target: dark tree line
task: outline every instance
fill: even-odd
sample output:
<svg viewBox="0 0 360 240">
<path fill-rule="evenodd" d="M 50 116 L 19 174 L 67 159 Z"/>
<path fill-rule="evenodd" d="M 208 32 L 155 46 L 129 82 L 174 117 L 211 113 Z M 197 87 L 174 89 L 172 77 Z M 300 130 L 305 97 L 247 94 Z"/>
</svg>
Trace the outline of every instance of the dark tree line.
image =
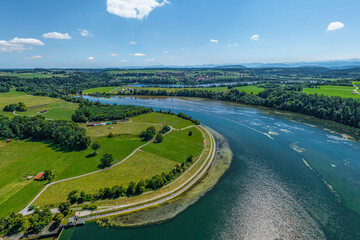
<svg viewBox="0 0 360 240">
<path fill-rule="evenodd" d="M 72 119 L 75 122 L 81 122 L 102 121 L 121 120 L 132 117 L 147 113 L 153 112 L 152 108 L 141 107 L 137 107 L 132 105 L 118 105 L 102 104 L 98 102 L 93 103 L 91 102 L 80 104 L 79 109 L 73 114 Z"/>
<path fill-rule="evenodd" d="M 66 150 L 77 150 L 86 149 L 90 144 L 90 138 L 86 134 L 86 130 L 80 127 L 75 123 L 69 121 L 59 120 L 54 121 L 46 120 L 41 116 L 29 117 L 21 116 L 17 116 L 11 119 L 6 117 L 0 116 L 0 138 L 9 138 L 32 139 L 38 141 L 49 141 L 60 146 Z"/>
<path fill-rule="evenodd" d="M 237 89 L 232 89 L 227 92 L 216 92 L 205 90 L 192 90 L 186 89 L 173 92 L 168 92 L 164 90 L 153 91 L 149 90 L 140 90 L 133 93 L 135 95 L 172 96 L 195 97 L 208 98 L 216 100 L 229 101 L 251 105 L 263 106 L 275 109 L 300 113 L 316 117 L 322 119 L 329 120 L 355 127 L 360 128 L 360 102 L 350 98 L 332 97 L 323 95 L 313 94 L 309 95 L 301 92 L 301 87 L 297 86 L 288 87 L 284 88 L 276 86 L 272 88 L 268 88 L 264 91 L 256 95 L 246 93 Z"/>
</svg>

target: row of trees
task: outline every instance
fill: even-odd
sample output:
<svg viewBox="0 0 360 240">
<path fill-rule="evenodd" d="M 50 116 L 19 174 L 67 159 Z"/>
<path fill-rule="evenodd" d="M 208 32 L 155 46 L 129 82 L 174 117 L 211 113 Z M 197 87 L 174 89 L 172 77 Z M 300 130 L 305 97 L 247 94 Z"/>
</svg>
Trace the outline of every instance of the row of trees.
<svg viewBox="0 0 360 240">
<path fill-rule="evenodd" d="M 80 127 L 75 123 L 69 121 L 59 120 L 54 121 L 46 120 L 41 116 L 30 117 L 22 116 L 17 116 L 11 119 L 0 115 L 0 138 L 10 138 L 31 139 L 39 141 L 48 141 L 54 144 L 61 146 L 65 150 L 80 150 L 85 149 L 91 144 L 90 138 L 86 134 L 86 130 Z"/>
<path fill-rule="evenodd" d="M 200 120 L 196 119 L 194 119 L 190 116 L 188 116 L 185 114 L 181 112 L 177 114 L 173 113 L 170 108 L 168 111 L 164 111 L 160 110 L 156 112 L 166 114 L 172 115 L 176 115 L 178 117 L 182 118 L 186 120 L 188 120 L 197 125 L 200 125 Z"/>
<path fill-rule="evenodd" d="M 72 116 L 72 120 L 75 122 L 103 121 L 107 121 L 124 119 L 136 116 L 147 113 L 153 112 L 153 109 L 144 107 L 138 107 L 131 105 L 118 105 L 102 104 L 99 102 L 94 103 L 90 102 L 88 103 L 84 103 L 80 104 L 80 106 Z"/>
</svg>

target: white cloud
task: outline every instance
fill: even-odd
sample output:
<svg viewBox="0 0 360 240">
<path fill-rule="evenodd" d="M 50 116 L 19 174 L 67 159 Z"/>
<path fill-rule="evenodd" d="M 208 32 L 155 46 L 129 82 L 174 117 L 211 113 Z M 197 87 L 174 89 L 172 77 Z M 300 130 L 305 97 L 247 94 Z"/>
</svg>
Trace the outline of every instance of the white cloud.
<svg viewBox="0 0 360 240">
<path fill-rule="evenodd" d="M 327 31 L 333 31 L 341 29 L 345 26 L 344 25 L 342 22 L 331 22 L 328 26 Z"/>
<path fill-rule="evenodd" d="M 229 47 L 236 47 L 240 44 L 237 43 L 233 43 L 235 44 L 228 44 Z"/>
<path fill-rule="evenodd" d="M 4 40 L 0 40 L 0 52 L 13 52 L 15 51 L 20 52 L 25 50 L 29 50 L 33 49 L 33 46 L 41 46 L 45 45 L 43 42 L 37 39 L 31 38 L 18 38 L 16 37 L 8 41 Z"/>
<path fill-rule="evenodd" d="M 64 33 L 63 35 L 63 33 L 55 32 L 48 32 L 50 33 L 46 33 L 42 35 L 44 37 L 42 38 L 53 39 L 58 39 L 67 40 L 72 38 L 68 33 Z"/>
<path fill-rule="evenodd" d="M 137 42 L 133 41 L 131 41 L 130 40 L 129 45 L 137 45 Z"/>
<path fill-rule="evenodd" d="M 149 58 L 151 59 L 147 59 L 144 61 L 151 62 L 155 61 L 155 59 L 153 58 Z"/>
<path fill-rule="evenodd" d="M 128 62 L 128 60 L 120 60 L 120 62 Z"/>
<path fill-rule="evenodd" d="M 108 56 L 115 57 L 119 55 L 115 53 L 111 53 L 112 54 L 108 54 L 110 55 Z"/>
<path fill-rule="evenodd" d="M 252 40 L 257 41 L 260 39 L 260 36 L 256 34 L 257 35 L 253 35 L 250 39 Z"/>
<path fill-rule="evenodd" d="M 89 62 L 96 62 L 96 61 L 94 57 L 88 57 L 87 60 Z"/>
<path fill-rule="evenodd" d="M 211 39 L 210 42 L 214 43 L 218 43 L 218 40 L 214 39 Z"/>
<path fill-rule="evenodd" d="M 83 29 L 78 29 L 78 31 L 80 31 L 81 36 L 86 37 L 92 37 L 95 36 L 88 31 L 89 30 Z"/>
<path fill-rule="evenodd" d="M 43 57 L 39 55 L 36 55 L 28 58 L 24 58 L 24 59 L 29 60 L 42 59 Z"/>
<path fill-rule="evenodd" d="M 155 8 L 164 6 L 166 4 L 170 3 L 169 1 L 165 0 L 107 0 L 107 10 L 108 12 L 121 17 L 128 18 L 135 18 L 141 20 L 145 17 L 147 17 Z"/>
<path fill-rule="evenodd" d="M 146 55 L 147 54 L 140 53 L 137 53 L 133 54 L 129 54 L 129 56 L 138 57 L 145 57 Z"/>
</svg>

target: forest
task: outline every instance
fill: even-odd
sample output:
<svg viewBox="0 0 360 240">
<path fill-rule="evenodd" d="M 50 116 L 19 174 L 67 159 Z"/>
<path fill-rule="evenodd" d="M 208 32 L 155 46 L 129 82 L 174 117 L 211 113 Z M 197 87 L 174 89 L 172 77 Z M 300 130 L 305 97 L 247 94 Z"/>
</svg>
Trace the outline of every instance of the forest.
<svg viewBox="0 0 360 240">
<path fill-rule="evenodd" d="M 34 141 L 46 141 L 59 146 L 65 150 L 82 150 L 87 148 L 91 143 L 90 139 L 86 134 L 86 130 L 80 127 L 75 123 L 69 121 L 59 120 L 54 121 L 50 120 L 46 120 L 41 116 L 30 117 L 22 116 L 16 116 L 11 119 L 0 115 L 0 138 L 5 138 L 10 139 L 14 138 L 25 139 L 30 139 Z"/>
<path fill-rule="evenodd" d="M 144 107 L 138 107 L 131 105 L 118 105 L 102 104 L 98 102 L 93 103 L 87 102 L 87 104 L 81 102 L 79 109 L 73 114 L 72 119 L 75 122 L 82 122 L 103 121 L 122 120 L 143 114 L 153 112 L 153 109 Z"/>
</svg>

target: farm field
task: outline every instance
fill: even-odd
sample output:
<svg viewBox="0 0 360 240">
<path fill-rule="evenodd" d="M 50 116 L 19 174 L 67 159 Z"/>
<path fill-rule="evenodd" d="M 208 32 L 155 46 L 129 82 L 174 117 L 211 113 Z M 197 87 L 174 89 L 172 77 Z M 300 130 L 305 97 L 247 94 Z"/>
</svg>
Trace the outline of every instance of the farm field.
<svg viewBox="0 0 360 240">
<path fill-rule="evenodd" d="M 37 206 L 45 206 L 51 204 L 57 204 L 66 201 L 67 194 L 73 190 L 84 191 L 88 193 L 94 193 L 101 188 L 117 185 L 126 187 L 131 182 L 136 182 L 148 179 L 155 175 L 163 172 L 167 173 L 178 164 L 184 162 L 189 155 L 193 155 L 195 158 L 199 157 L 204 147 L 202 133 L 196 128 L 192 126 L 193 136 L 188 136 L 189 129 L 178 131 L 174 131 L 164 137 L 163 143 L 151 143 L 140 150 L 124 162 L 109 169 L 87 176 L 59 183 L 51 186 L 33 203 Z"/>
<path fill-rule="evenodd" d="M 0 72 L 0 76 L 10 76 L 22 78 L 47 78 L 55 76 L 59 77 L 63 77 L 65 76 L 64 74 L 60 74 L 42 73 L 39 72 L 35 73 L 25 73 L 7 72 Z"/>
<path fill-rule="evenodd" d="M 51 186 L 34 202 L 34 205 L 39 206 L 43 206 L 55 204 L 55 205 L 60 203 L 66 201 L 67 194 L 73 190 L 84 191 L 87 193 L 94 193 L 101 188 L 107 187 L 111 187 L 115 185 L 126 187 L 130 182 L 139 182 L 137 181 L 148 179 L 157 174 L 161 174 L 163 172 L 168 172 L 176 166 L 176 162 L 150 153 L 141 151 L 135 154 L 123 163 L 120 164 L 108 170 L 80 178 L 59 183 Z"/>
<path fill-rule="evenodd" d="M 55 171 L 55 180 L 59 180 L 79 175 L 98 170 L 101 156 L 106 153 L 113 154 L 114 162 L 118 162 L 127 156 L 135 149 L 144 143 L 137 136 L 131 135 L 123 135 L 116 137 L 110 139 L 106 137 L 96 138 L 101 146 L 96 157 L 90 157 L 94 151 L 90 149 L 82 151 L 64 152 L 53 149 L 45 143 L 26 141 L 14 141 L 8 144 L 1 143 L 0 159 L 2 159 L 0 166 L 0 216 L 6 214 L 11 210 L 17 211 L 24 207 L 27 202 L 35 196 L 39 189 L 41 189 L 44 183 L 39 186 L 40 183 L 33 184 L 32 180 L 26 180 L 26 177 L 30 175 L 34 176 L 38 173 L 47 169 Z M 23 196 L 19 203 L 13 202 L 19 196 Z M 9 207 L 13 205 L 18 205 L 13 209 Z M 23 193 L 28 191 L 28 195 Z"/>
<path fill-rule="evenodd" d="M 180 163 L 184 162 L 188 156 L 192 155 L 195 157 L 200 155 L 203 149 L 204 145 L 202 133 L 195 127 L 190 128 L 182 131 L 173 131 L 163 139 L 165 140 L 160 144 L 152 143 L 142 148 L 142 150 L 152 153 L 165 158 L 173 160 Z M 188 135 L 189 131 L 193 131 L 193 135 L 191 136 Z M 166 151 L 163 150 L 166 149 Z"/>
<path fill-rule="evenodd" d="M 170 125 L 175 128 L 178 129 L 184 128 L 195 124 L 187 120 L 180 118 L 175 115 L 164 114 L 154 113 L 148 113 L 150 114 L 146 114 L 135 117 L 131 120 L 135 123 L 136 122 L 150 123 L 157 124 L 166 124 Z"/>
<path fill-rule="evenodd" d="M 0 93 L 0 115 L 4 115 L 10 117 L 15 116 L 11 113 L 2 111 L 5 106 L 9 104 L 16 104 L 19 102 L 24 102 L 28 109 L 28 111 L 22 113 L 18 112 L 17 114 L 30 116 L 39 115 L 41 110 L 47 110 L 47 113 L 40 114 L 46 118 L 57 120 L 63 119 L 66 120 L 71 120 L 71 116 L 75 111 L 78 107 L 78 104 L 64 101 L 64 100 L 53 98 L 40 96 L 36 96 L 28 95 L 22 92 L 17 92 L 13 90 L 7 93 Z"/>
<path fill-rule="evenodd" d="M 84 123 L 79 125 L 87 129 L 87 134 L 93 140 L 98 141 L 101 146 L 96 155 L 94 156 L 94 151 L 89 148 L 85 150 L 81 151 L 64 152 L 43 142 L 35 142 L 27 140 L 15 140 L 10 143 L 0 142 L 0 176 L 0 216 L 6 216 L 12 211 L 18 212 L 29 202 L 33 199 L 46 183 L 25 179 L 29 176 L 33 176 L 45 170 L 52 170 L 55 175 L 55 181 L 85 174 L 91 172 L 99 170 L 100 159 L 104 153 L 112 154 L 114 159 L 114 164 L 122 160 L 130 154 L 137 148 L 145 143 L 138 137 L 140 133 L 150 126 L 154 126 L 157 131 L 161 129 L 164 123 L 174 124 L 177 127 L 182 127 L 191 126 L 192 122 L 171 115 L 155 113 L 138 116 L 126 122 L 106 126 L 86 127 Z M 148 152 L 147 158 L 140 154 L 135 163 L 143 169 L 145 168 L 149 170 L 148 174 L 152 176 L 161 173 L 164 170 L 168 171 L 175 166 L 177 159 L 170 159 L 157 155 L 154 157 L 148 157 L 156 154 Z M 146 165 L 146 159 L 152 159 L 161 162 L 153 168 Z M 134 169 L 128 176 L 136 175 L 140 169 Z M 113 138 L 107 137 L 110 132 L 114 134 Z M 192 142 L 187 141 L 182 143 L 190 144 Z M 188 146 L 187 149 L 192 149 L 194 146 Z M 197 136 L 194 130 L 194 140 Z M 156 169 L 161 172 L 152 172 Z M 141 121 L 150 121 L 144 123 Z M 141 173 L 140 176 L 146 176 Z"/>
<path fill-rule="evenodd" d="M 304 88 L 303 91 L 304 93 L 309 94 L 322 94 L 328 96 L 338 96 L 344 98 L 349 98 L 360 99 L 360 94 L 353 94 L 355 88 L 352 86 L 319 86 L 319 88 Z"/>
<path fill-rule="evenodd" d="M 111 86 L 109 87 L 104 87 L 94 88 L 88 89 L 83 91 L 83 94 L 102 93 L 109 93 L 114 92 L 112 93 L 116 93 L 123 87 L 115 86 Z"/>
</svg>

